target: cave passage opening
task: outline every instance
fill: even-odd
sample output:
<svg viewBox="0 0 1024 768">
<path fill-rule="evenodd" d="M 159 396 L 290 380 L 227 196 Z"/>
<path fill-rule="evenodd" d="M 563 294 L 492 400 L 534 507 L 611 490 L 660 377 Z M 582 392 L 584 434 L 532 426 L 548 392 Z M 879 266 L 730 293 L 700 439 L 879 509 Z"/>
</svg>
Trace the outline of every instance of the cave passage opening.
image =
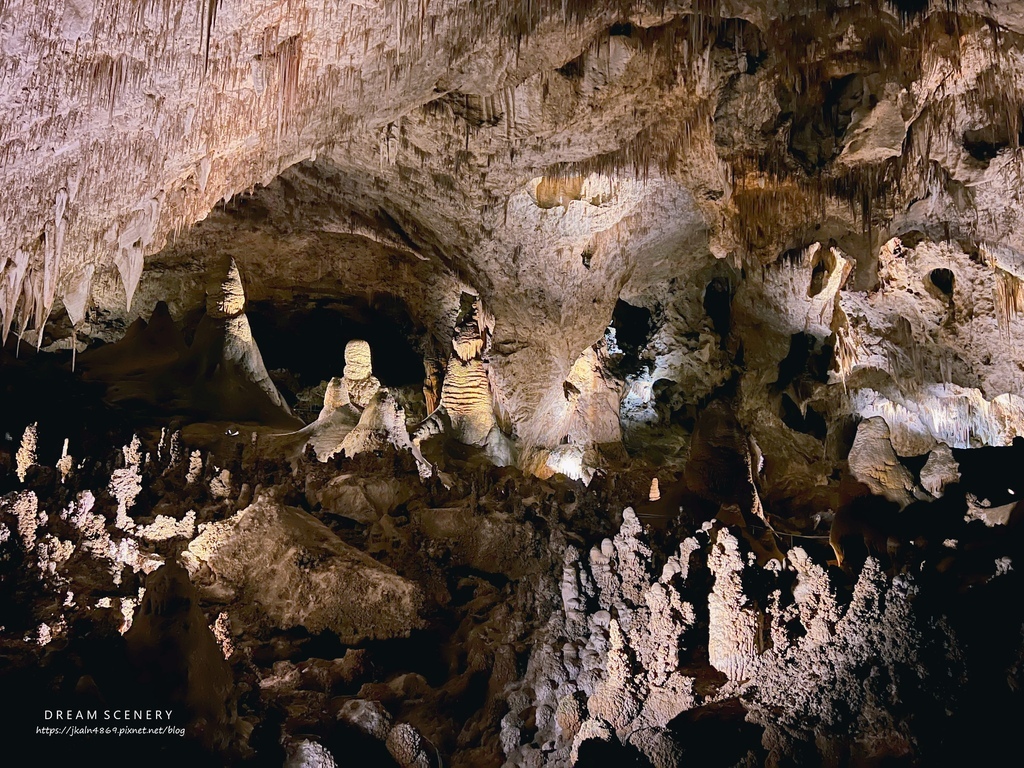
<svg viewBox="0 0 1024 768">
<path fill-rule="evenodd" d="M 610 326 L 614 329 L 616 343 L 622 354 L 622 359 L 618 367 L 623 372 L 633 373 L 639 371 L 641 364 L 641 356 L 645 347 L 649 343 L 655 327 L 652 312 L 645 307 L 632 305 L 620 299 L 616 302 Z"/>
<path fill-rule="evenodd" d="M 401 299 L 381 294 L 370 299 L 358 297 L 296 299 L 286 306 L 272 300 L 250 301 L 245 310 L 268 371 L 283 370 L 290 374 L 292 385 L 304 389 L 343 374 L 345 345 L 350 341 L 360 339 L 368 342 L 371 348 L 373 372 L 383 385 L 390 387 L 420 386 L 425 376 L 422 354 L 416 348 L 415 340 L 423 337 L 426 331 L 416 324 Z"/>
</svg>

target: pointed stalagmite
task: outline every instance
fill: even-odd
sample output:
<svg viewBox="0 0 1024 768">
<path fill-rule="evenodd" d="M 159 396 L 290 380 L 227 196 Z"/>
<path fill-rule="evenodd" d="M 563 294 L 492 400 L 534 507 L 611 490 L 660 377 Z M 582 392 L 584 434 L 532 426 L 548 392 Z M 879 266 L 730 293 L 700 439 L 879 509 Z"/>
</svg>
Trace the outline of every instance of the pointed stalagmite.
<svg viewBox="0 0 1024 768">
<path fill-rule="evenodd" d="M 226 273 L 215 289 L 209 293 L 207 301 L 207 311 L 212 317 L 221 318 L 232 318 L 244 312 L 246 300 L 241 275 L 235 260 L 230 259 Z"/>
<path fill-rule="evenodd" d="M 29 425 L 25 428 L 19 448 L 16 454 L 16 472 L 19 479 L 23 484 L 25 482 L 29 468 L 37 463 L 38 423 L 34 423 Z"/>
<path fill-rule="evenodd" d="M 236 367 L 241 375 L 262 390 L 274 405 L 290 415 L 291 410 L 269 375 L 258 346 L 253 336 L 248 319 L 244 312 L 246 298 L 240 272 L 235 261 L 230 259 L 224 276 L 207 294 L 207 314 L 213 319 L 222 323 L 224 332 L 223 357 L 225 361 Z"/>
</svg>

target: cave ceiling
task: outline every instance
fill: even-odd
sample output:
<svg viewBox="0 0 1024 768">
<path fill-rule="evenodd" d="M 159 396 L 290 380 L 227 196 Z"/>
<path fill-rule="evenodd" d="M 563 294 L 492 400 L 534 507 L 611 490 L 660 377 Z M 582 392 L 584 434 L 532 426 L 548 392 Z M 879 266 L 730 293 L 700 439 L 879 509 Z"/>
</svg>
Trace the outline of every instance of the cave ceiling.
<svg viewBox="0 0 1024 768">
<path fill-rule="evenodd" d="M 724 765 L 969 765 L 1017 734 L 1024 674 L 1020 562 L 1024 554 L 1024 346 L 1024 3 L 1019 0 L 194 0 L 0 0 L 0 680 L 40 710 L 59 694 L 80 703 L 163 685 L 191 732 L 176 763 L 323 766 L 352 753 L 370 765 L 441 766 Z"/>
<path fill-rule="evenodd" d="M 442 337 L 453 321 L 462 289 L 480 296 L 495 321 L 492 369 L 524 440 L 552 443 L 536 415 L 549 409 L 575 358 L 600 338 L 619 296 L 653 304 L 671 282 L 695 278 L 713 257 L 738 268 L 772 263 L 788 250 L 836 242 L 855 262 L 851 285 L 862 290 L 877 285 L 878 250 L 890 237 L 910 232 L 985 248 L 992 265 L 1014 274 L 1022 269 L 1019 189 L 1024 17 L 1017 3 L 967 3 L 954 9 L 916 4 L 758 3 L 289 3 L 8 2 L 2 6 L 0 151 L 4 328 L 38 329 L 63 311 L 78 325 L 90 312 L 129 319 L 150 313 L 155 299 L 184 300 L 180 284 L 158 281 L 178 263 L 235 248 L 265 262 L 264 282 L 290 286 L 333 274 L 339 289 L 367 290 L 373 263 L 388 264 L 419 321 Z"/>
</svg>

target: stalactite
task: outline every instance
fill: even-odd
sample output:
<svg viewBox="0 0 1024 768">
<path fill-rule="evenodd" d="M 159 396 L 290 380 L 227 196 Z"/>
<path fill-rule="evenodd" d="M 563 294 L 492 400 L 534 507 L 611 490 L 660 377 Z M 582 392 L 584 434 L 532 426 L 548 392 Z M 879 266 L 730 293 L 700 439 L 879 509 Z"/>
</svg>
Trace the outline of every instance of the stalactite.
<svg viewBox="0 0 1024 768">
<path fill-rule="evenodd" d="M 0 296 L 2 300 L 0 304 L 0 312 L 2 312 L 3 326 L 2 343 L 5 344 L 16 315 L 18 303 L 22 296 L 24 280 L 29 263 L 29 253 L 19 248 L 0 274 L 2 281 L 0 285 Z"/>
<path fill-rule="evenodd" d="M 996 316 L 1000 328 L 1009 340 L 1011 332 L 1011 326 L 1017 315 L 1024 311 L 1024 281 L 1012 274 L 997 268 L 995 272 L 995 292 L 994 299 L 997 311 Z"/>
<path fill-rule="evenodd" d="M 213 30 L 216 22 L 217 13 L 221 4 L 222 0 L 200 0 L 200 19 L 203 26 L 201 32 L 201 43 L 203 47 L 204 63 L 204 69 L 208 68 L 209 64 L 209 56 Z"/>
<path fill-rule="evenodd" d="M 278 93 L 278 116 L 277 133 L 278 139 L 293 126 L 293 122 L 300 95 L 299 79 L 302 60 L 302 40 L 300 35 L 293 35 L 281 43 L 277 48 L 279 88 Z"/>
<path fill-rule="evenodd" d="M 841 382 L 845 393 L 847 389 L 847 382 L 857 363 L 857 354 L 856 345 L 847 315 L 842 309 L 837 300 L 834 304 L 833 316 L 831 326 L 835 338 L 834 351 L 834 367 Z"/>
</svg>

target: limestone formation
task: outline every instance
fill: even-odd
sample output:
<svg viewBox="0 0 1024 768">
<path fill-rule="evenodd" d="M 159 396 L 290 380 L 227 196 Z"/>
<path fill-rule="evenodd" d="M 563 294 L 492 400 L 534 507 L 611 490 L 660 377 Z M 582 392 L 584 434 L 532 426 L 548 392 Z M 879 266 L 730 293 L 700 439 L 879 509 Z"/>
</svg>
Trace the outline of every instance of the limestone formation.
<svg viewBox="0 0 1024 768">
<path fill-rule="evenodd" d="M 206 305 L 208 314 L 214 318 L 224 320 L 236 317 L 244 313 L 245 309 L 245 295 L 240 272 L 233 258 L 229 263 L 226 272 L 215 289 L 208 293 Z"/>
<path fill-rule="evenodd" d="M 318 418 L 324 419 L 339 408 L 349 404 L 351 400 L 343 378 L 333 377 L 328 383 L 324 396 L 323 406 Z"/>
<path fill-rule="evenodd" d="M 459 2 L 0 0 L 0 688 L 18 695 L 4 718 L 9 751 L 45 765 L 110 763 L 113 739 L 41 737 L 39 712 L 168 707 L 181 713 L 185 734 L 146 743 L 137 760 L 172 764 L 438 767 L 990 765 L 1018 752 L 1015 715 L 1024 709 L 1024 568 L 1024 194 L 1024 5 L 1018 0 L 842 2 L 463 0 Z"/>
<path fill-rule="evenodd" d="M 748 678 L 751 672 L 750 666 L 757 655 L 757 616 L 746 607 L 747 599 L 743 589 L 742 578 L 744 563 L 737 539 L 727 531 L 720 531 L 709 557 L 708 566 L 715 580 L 713 590 L 708 599 L 709 619 L 709 636 L 708 645 L 709 663 L 733 681 L 742 681 Z"/>
<path fill-rule="evenodd" d="M 155 691 L 160 691 L 164 700 L 180 707 L 189 727 L 195 728 L 208 748 L 221 749 L 229 744 L 236 715 L 232 674 L 200 609 L 197 595 L 184 568 L 173 562 L 169 562 L 150 575 L 146 582 L 146 591 L 125 638 L 129 663 L 138 670 L 141 679 Z"/>
<path fill-rule="evenodd" d="M 657 580 L 649 572 L 636 583 L 644 595 L 643 605 L 617 596 L 606 602 L 607 589 L 619 594 L 628 580 L 614 576 L 614 553 L 603 577 L 592 554 L 594 580 L 603 603 L 630 622 L 628 633 L 602 611 L 590 615 L 590 638 L 579 659 L 598 657 L 599 682 L 584 695 L 592 719 L 581 723 L 571 717 L 566 692 L 579 685 L 587 692 L 587 676 L 574 668 L 568 645 L 559 649 L 559 635 L 575 623 L 553 623 L 546 640 L 534 650 L 526 677 L 535 688 L 557 698 L 561 735 L 538 733 L 532 746 L 511 748 L 511 762 L 528 761 L 529 749 L 543 749 L 546 763 L 572 765 L 583 742 L 595 738 L 608 742 L 626 738 L 657 766 L 681 748 L 665 740 L 665 726 L 679 714 L 701 706 L 701 698 L 679 668 L 696 616 L 692 608 L 678 597 L 690 579 L 690 559 L 698 553 L 715 579 L 708 600 L 710 662 L 730 679 L 720 695 L 739 695 L 752 718 L 765 725 L 768 742 L 783 745 L 797 738 L 827 756 L 830 746 L 815 738 L 816 729 L 843 723 L 876 744 L 899 736 L 901 725 L 892 721 L 872 725 L 863 708 L 882 707 L 898 693 L 881 680 L 913 688 L 924 655 L 956 657 L 956 647 L 924 638 L 908 601 L 909 584 L 897 578 L 889 583 L 873 560 L 864 567 L 848 605 L 839 602 L 828 574 L 799 548 L 790 551 L 783 572 L 777 563 L 764 572 L 743 554 L 741 541 L 724 529 L 707 525 L 696 538 L 686 540 Z M 951 682 L 943 676 L 925 675 L 925 688 L 936 703 L 949 694 Z M 865 662 L 884 675 L 876 685 L 871 675 L 865 685 L 856 665 L 879 647 L 885 656 Z M 633 523 L 627 515 L 621 536 L 634 541 Z M 563 615 L 568 622 L 576 604 L 574 597 Z M 781 578 L 785 571 L 795 574 L 795 582 Z M 753 593 L 748 585 L 767 578 Z M 645 556 L 632 545 L 624 550 Z"/>
<path fill-rule="evenodd" d="M 329 529 L 301 510 L 286 507 L 262 496 L 249 507 L 227 520 L 206 526 L 188 548 L 184 562 L 197 575 L 204 566 L 209 569 L 212 585 L 230 590 L 242 614 L 252 614 L 252 620 L 285 629 L 302 625 L 314 633 L 328 629 L 347 642 L 404 636 L 422 624 L 419 614 L 423 596 L 418 587 L 337 538 Z"/>
<path fill-rule="evenodd" d="M 920 472 L 921 486 L 933 496 L 938 498 L 943 495 L 945 487 L 960 480 L 961 476 L 958 465 L 949 448 L 946 444 L 941 444 L 930 452 L 926 461 Z"/>
<path fill-rule="evenodd" d="M 56 465 L 56 468 L 61 475 L 62 481 L 66 481 L 74 465 L 74 458 L 68 453 L 69 443 L 69 439 L 66 438 L 63 444 L 61 456 Z"/>
<path fill-rule="evenodd" d="M 345 360 L 343 383 L 350 402 L 361 408 L 367 407 L 372 399 L 380 389 L 380 382 L 372 375 L 371 352 L 369 344 L 361 340 L 352 340 L 346 346 L 344 356 Z"/>
<path fill-rule="evenodd" d="M 140 442 L 137 436 L 133 436 L 132 441 L 122 448 L 124 467 L 113 472 L 109 486 L 109 492 L 118 500 L 117 515 L 115 526 L 123 530 L 129 530 L 135 527 L 135 523 L 128 514 L 136 499 L 142 490 L 142 482 L 140 446 Z"/>
<path fill-rule="evenodd" d="M 353 382 L 366 380 L 372 375 L 371 352 L 369 344 L 361 340 L 354 340 L 347 343 L 344 352 L 345 365 L 343 374 L 346 379 Z"/>
<path fill-rule="evenodd" d="M 406 723 L 400 723 L 391 729 L 386 740 L 388 751 L 401 768 L 432 768 L 434 763 L 429 752 L 429 745 L 425 743 L 422 737 L 414 727 Z"/>
<path fill-rule="evenodd" d="M 915 482 L 909 471 L 900 463 L 891 443 L 889 427 L 882 418 L 874 417 L 863 422 L 858 426 L 857 434 L 850 452 L 848 461 L 851 472 L 855 478 L 869 487 L 873 493 L 884 497 L 904 507 L 914 500 Z"/>
<path fill-rule="evenodd" d="M 27 477 L 28 471 L 37 461 L 38 424 L 30 424 L 25 428 L 16 457 L 17 464 L 16 471 L 19 480 L 24 483 Z"/>
<path fill-rule="evenodd" d="M 274 405 L 290 414 L 290 410 L 271 379 L 252 334 L 249 322 L 244 312 L 245 296 L 240 273 L 235 262 L 231 259 L 225 276 L 207 296 L 207 314 L 217 323 L 222 324 L 223 339 L 222 356 L 225 364 L 235 367 L 245 380 L 254 384 Z"/>
<path fill-rule="evenodd" d="M 453 436 L 462 442 L 473 445 L 480 445 L 484 443 L 492 429 L 496 426 L 491 399 L 488 377 L 482 361 L 476 357 L 465 362 L 454 356 L 448 364 L 441 395 L 441 404 L 445 409 L 452 423 Z"/>
<path fill-rule="evenodd" d="M 330 752 L 318 743 L 308 740 L 302 740 L 288 747 L 288 756 L 285 763 L 285 768 L 336 768 L 336 763 Z"/>
</svg>

